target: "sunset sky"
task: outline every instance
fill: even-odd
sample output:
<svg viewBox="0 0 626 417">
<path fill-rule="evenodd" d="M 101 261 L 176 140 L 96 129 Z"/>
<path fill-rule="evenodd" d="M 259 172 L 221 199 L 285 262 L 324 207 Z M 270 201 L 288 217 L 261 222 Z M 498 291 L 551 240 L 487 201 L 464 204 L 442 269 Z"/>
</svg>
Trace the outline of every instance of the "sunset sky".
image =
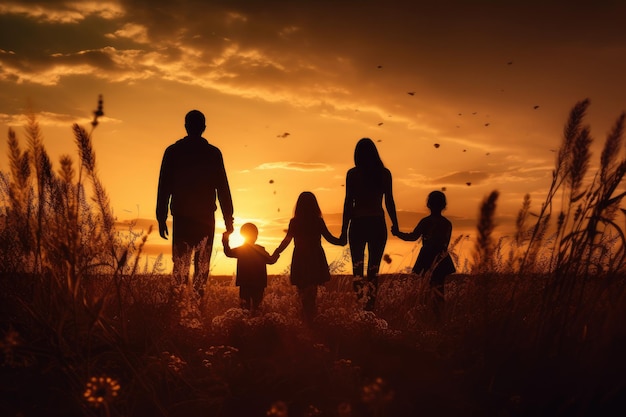
<svg viewBox="0 0 626 417">
<path fill-rule="evenodd" d="M 428 192 L 445 187 L 454 236 L 470 234 L 463 249 L 471 247 L 479 204 L 493 189 L 500 192 L 497 213 L 502 232 L 507 231 L 528 192 L 537 211 L 546 190 L 568 112 L 578 100 L 591 99 L 587 120 L 595 139 L 593 163 L 597 161 L 606 133 L 626 106 L 626 2 L 602 1 L 579 5 L 569 1 L 285 1 L 192 0 L 74 1 L 4 1 L 0 5 L 0 130 L 5 138 L 9 127 L 15 129 L 25 145 L 23 114 L 32 107 L 43 129 L 44 142 L 56 167 L 61 154 L 77 155 L 70 126 L 76 121 L 88 127 L 100 93 L 104 97 L 104 115 L 93 135 L 100 177 L 107 188 L 116 217 L 122 222 L 137 219 L 138 229 L 154 223 L 157 181 L 163 150 L 184 135 L 184 114 L 194 108 L 205 113 L 207 120 L 206 138 L 223 152 L 234 201 L 236 229 L 248 220 L 256 223 L 260 231 L 259 242 L 272 252 L 283 237 L 299 193 L 308 189 L 316 194 L 331 232 L 339 234 L 346 172 L 353 164 L 354 145 L 362 137 L 372 138 L 392 176 L 401 229 L 409 232 L 426 212 L 425 201 Z M 417 247 L 390 236 L 387 249 L 393 261 L 381 270 L 389 273 L 413 264 Z M 218 236 L 213 261 L 215 274 L 232 274 L 236 260 L 224 258 Z M 148 239 L 149 256 L 169 252 L 169 243 L 153 232 Z M 293 245 L 268 272 L 280 273 L 288 266 Z M 331 262 L 341 257 L 342 248 L 324 244 Z M 0 170 L 8 170 L 5 139 L 0 157 Z M 218 211 L 217 234 L 225 229 Z"/>
</svg>

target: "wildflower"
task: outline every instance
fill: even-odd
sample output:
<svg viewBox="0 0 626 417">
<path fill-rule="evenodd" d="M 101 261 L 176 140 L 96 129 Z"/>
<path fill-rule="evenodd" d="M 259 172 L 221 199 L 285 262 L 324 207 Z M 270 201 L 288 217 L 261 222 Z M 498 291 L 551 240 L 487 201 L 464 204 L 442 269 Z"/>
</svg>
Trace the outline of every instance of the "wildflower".
<svg viewBox="0 0 626 417">
<path fill-rule="evenodd" d="M 120 387 L 119 383 L 113 378 L 104 376 L 93 377 L 87 382 L 83 395 L 87 402 L 91 405 L 98 407 L 102 405 L 107 405 L 117 397 Z"/>
<path fill-rule="evenodd" d="M 236 375 L 240 373 L 242 368 L 242 365 L 238 357 L 239 350 L 235 347 L 224 345 L 212 346 L 207 350 L 199 349 L 198 354 L 205 356 L 202 360 L 202 365 L 223 377 Z"/>
<path fill-rule="evenodd" d="M 330 349 L 325 345 L 322 343 L 315 343 L 313 346 L 315 350 L 319 351 L 321 353 L 330 353 Z"/>
<path fill-rule="evenodd" d="M 183 359 L 165 350 L 162 354 L 165 360 L 169 369 L 178 374 L 188 364 Z"/>
<path fill-rule="evenodd" d="M 287 404 L 283 401 L 277 401 L 272 404 L 270 408 L 266 413 L 267 416 L 272 417 L 288 417 L 288 409 Z"/>
<path fill-rule="evenodd" d="M 389 389 L 386 382 L 382 378 L 378 377 L 371 383 L 364 386 L 361 391 L 361 399 L 366 404 L 376 408 L 382 407 L 393 400 L 394 394 L 393 390 Z"/>
<path fill-rule="evenodd" d="M 323 413 L 317 407 L 313 405 L 309 405 L 306 410 L 304 415 L 307 417 L 316 417 L 321 415 Z"/>
<path fill-rule="evenodd" d="M 341 402 L 337 407 L 337 415 L 340 417 L 351 417 L 352 415 L 352 405 L 348 402 Z"/>
</svg>

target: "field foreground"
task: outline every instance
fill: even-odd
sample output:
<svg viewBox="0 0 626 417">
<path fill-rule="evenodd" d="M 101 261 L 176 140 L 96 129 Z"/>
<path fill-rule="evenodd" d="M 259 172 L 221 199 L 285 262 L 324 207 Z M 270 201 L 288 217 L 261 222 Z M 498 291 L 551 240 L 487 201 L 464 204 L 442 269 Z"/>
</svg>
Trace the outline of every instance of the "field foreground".
<svg viewBox="0 0 626 417">
<path fill-rule="evenodd" d="M 429 289 L 422 280 L 410 275 L 382 276 L 375 312 L 363 312 L 351 288 L 351 277 L 336 276 L 318 293 L 318 316 L 309 327 L 301 321 L 297 295 L 287 276 L 273 276 L 260 311 L 255 314 L 238 308 L 238 291 L 230 277 L 213 277 L 202 300 L 184 288 L 172 288 L 169 276 L 157 275 L 86 277 L 77 294 L 67 294 L 52 277 L 0 275 L 0 415 L 7 416 L 326 416 L 626 416 L 626 325 L 625 276 L 610 276 L 574 281 L 566 290 L 548 276 L 484 275 L 453 275 L 446 284 L 446 314 L 440 322 L 431 314 Z"/>
</svg>

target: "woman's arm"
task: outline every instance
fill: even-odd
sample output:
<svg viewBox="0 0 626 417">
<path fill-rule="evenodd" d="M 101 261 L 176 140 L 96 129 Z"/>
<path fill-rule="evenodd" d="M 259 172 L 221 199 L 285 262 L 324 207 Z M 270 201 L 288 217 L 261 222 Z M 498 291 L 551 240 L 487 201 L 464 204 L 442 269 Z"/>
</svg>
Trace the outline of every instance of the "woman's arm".
<svg viewBox="0 0 626 417">
<path fill-rule="evenodd" d="M 392 178 L 391 172 L 387 169 L 386 173 L 384 195 L 384 199 L 387 212 L 391 220 L 392 224 L 392 229 L 398 229 L 398 223 L 395 202 L 393 197 Z"/>
<path fill-rule="evenodd" d="M 353 191 L 351 170 L 346 175 L 345 188 L 346 190 L 344 202 L 342 224 L 340 239 L 344 246 L 347 242 L 347 233 L 351 218 L 354 204 L 354 200 Z"/>
<path fill-rule="evenodd" d="M 409 233 L 401 232 L 399 230 L 395 233 L 395 237 L 396 236 L 403 240 L 408 241 L 416 241 L 422 236 L 423 232 L 423 226 L 422 221 L 420 221 L 413 231 Z"/>
</svg>

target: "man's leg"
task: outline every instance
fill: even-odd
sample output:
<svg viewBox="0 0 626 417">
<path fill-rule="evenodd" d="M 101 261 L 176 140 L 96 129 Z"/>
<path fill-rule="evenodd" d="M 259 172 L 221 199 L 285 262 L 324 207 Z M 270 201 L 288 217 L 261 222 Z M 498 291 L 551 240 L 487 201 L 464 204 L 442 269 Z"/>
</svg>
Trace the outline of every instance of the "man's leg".
<svg viewBox="0 0 626 417">
<path fill-rule="evenodd" d="M 212 221 L 208 223 L 202 223 L 198 225 L 202 233 L 202 237 L 196 246 L 194 257 L 194 268 L 193 281 L 194 289 L 202 296 L 204 293 L 204 289 L 207 282 L 210 270 L 210 263 L 213 246 L 215 227 L 213 219 L 207 219 Z"/>
<path fill-rule="evenodd" d="M 173 222 L 172 242 L 173 276 L 175 285 L 180 285 L 187 284 L 189 279 L 190 266 L 191 262 L 192 248 L 188 243 L 187 228 L 188 228 L 185 219 L 174 217 Z"/>
</svg>

